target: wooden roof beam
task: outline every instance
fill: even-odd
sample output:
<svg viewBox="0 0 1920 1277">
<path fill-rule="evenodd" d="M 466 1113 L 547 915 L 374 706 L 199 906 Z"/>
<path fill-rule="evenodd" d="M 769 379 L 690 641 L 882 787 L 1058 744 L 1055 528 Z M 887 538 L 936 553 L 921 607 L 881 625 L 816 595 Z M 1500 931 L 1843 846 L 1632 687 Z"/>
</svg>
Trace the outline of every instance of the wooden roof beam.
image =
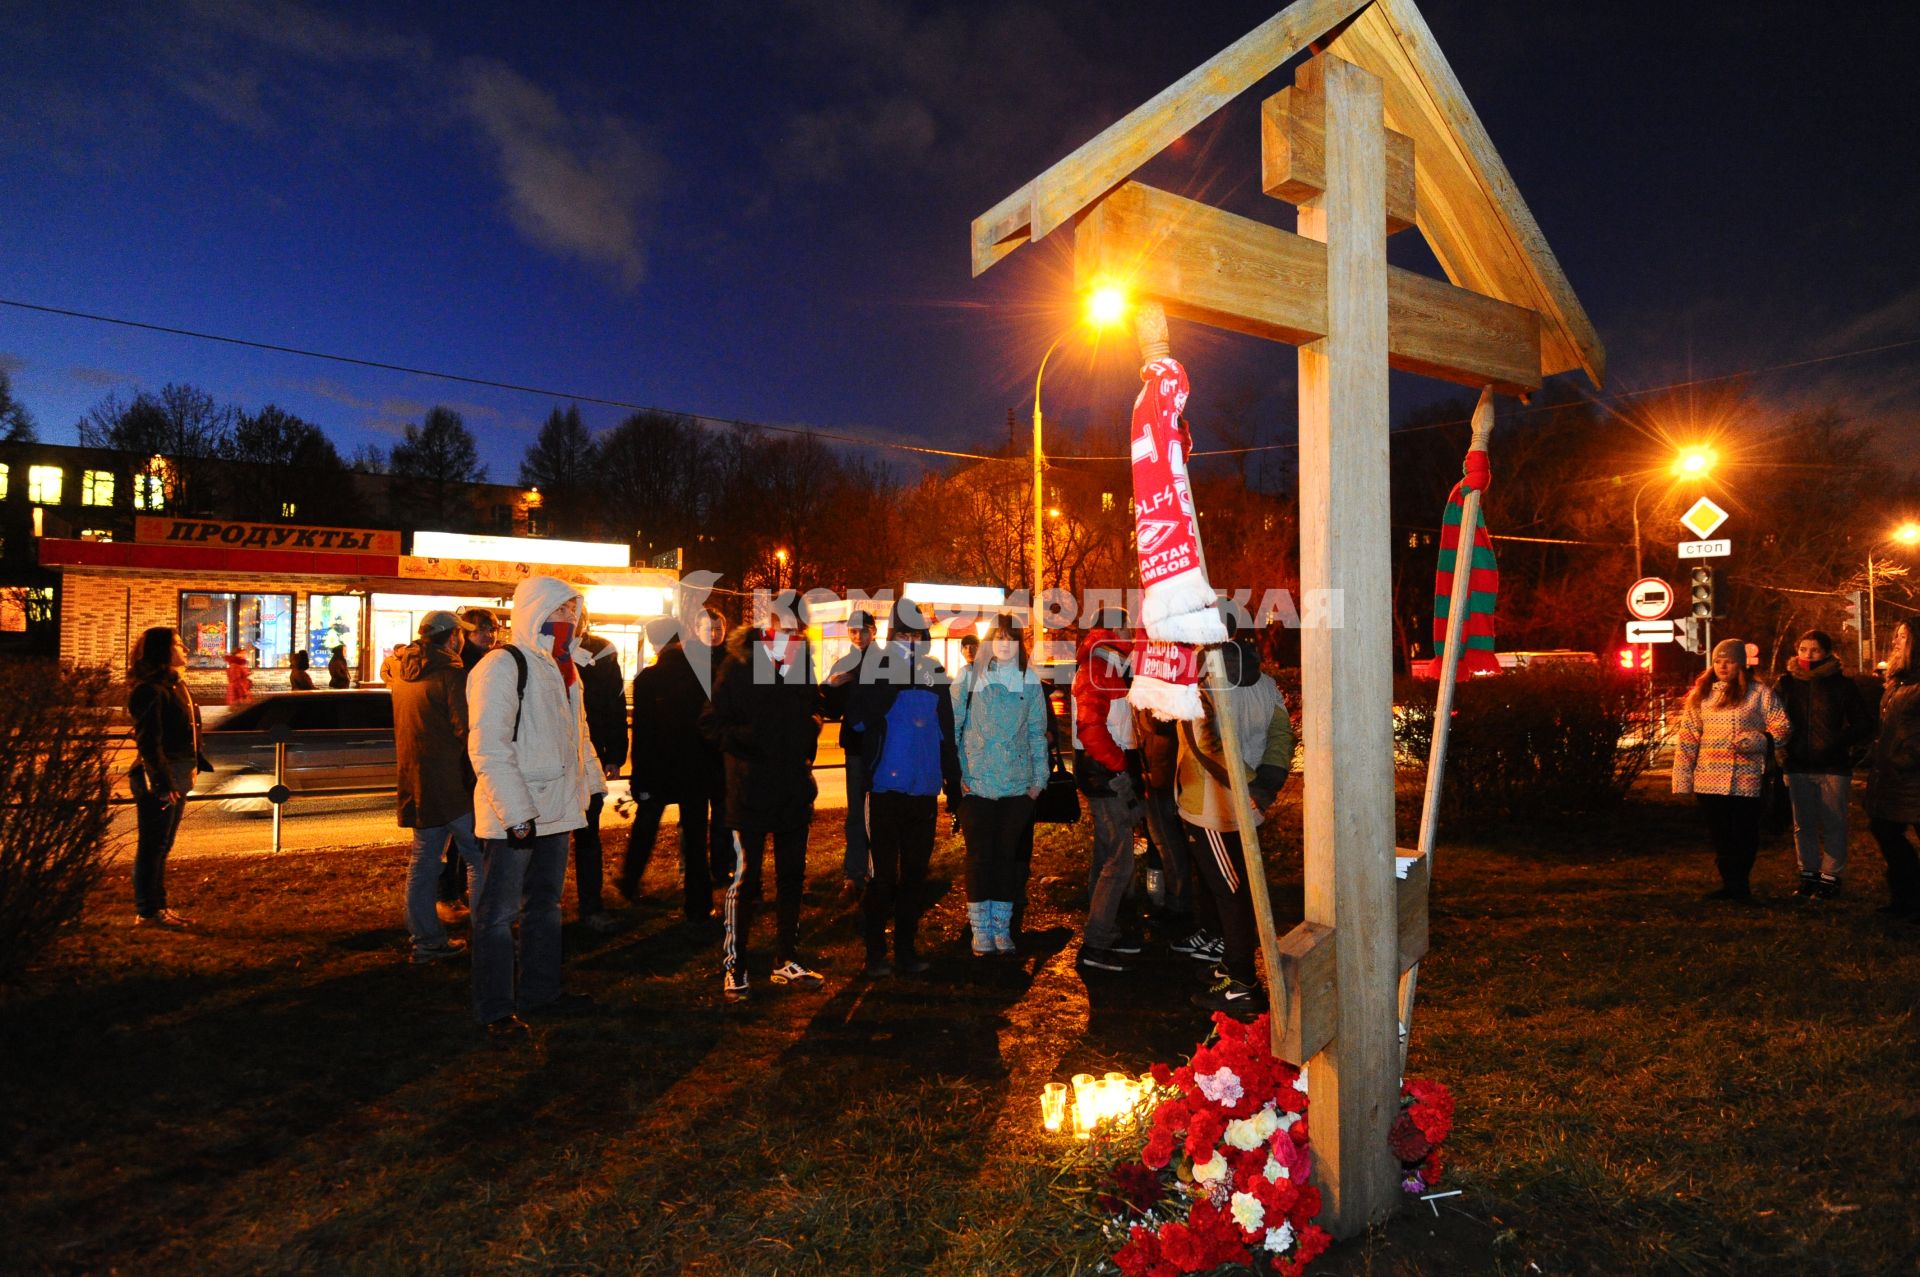
<svg viewBox="0 0 1920 1277">
<path fill-rule="evenodd" d="M 1270 196 L 1297 205 L 1320 197 L 1326 190 L 1325 100 L 1322 58 L 1316 57 L 1300 67 L 1294 86 L 1281 90 L 1261 104 L 1262 190 Z M 1386 232 L 1390 236 L 1415 225 L 1417 213 L 1414 140 L 1389 129 L 1385 131 Z"/>
<path fill-rule="evenodd" d="M 1075 285 L 1084 289 L 1106 279 L 1124 283 L 1135 294 L 1161 301 L 1169 314 L 1267 338 L 1303 345 L 1327 335 L 1327 261 L 1325 244 L 1130 181 L 1086 213 L 1075 230 Z M 1535 312 L 1395 267 L 1388 272 L 1389 362 L 1392 367 L 1477 387 L 1490 384 L 1508 394 L 1525 394 L 1540 386 L 1541 323 Z"/>
<path fill-rule="evenodd" d="M 1025 242 L 1039 239 L 1069 221 L 1184 134 L 1318 39 L 1366 7 L 1373 0 L 1297 0 L 1292 4 L 1114 124 L 974 220 L 972 228 L 972 272 L 976 277 Z"/>
</svg>

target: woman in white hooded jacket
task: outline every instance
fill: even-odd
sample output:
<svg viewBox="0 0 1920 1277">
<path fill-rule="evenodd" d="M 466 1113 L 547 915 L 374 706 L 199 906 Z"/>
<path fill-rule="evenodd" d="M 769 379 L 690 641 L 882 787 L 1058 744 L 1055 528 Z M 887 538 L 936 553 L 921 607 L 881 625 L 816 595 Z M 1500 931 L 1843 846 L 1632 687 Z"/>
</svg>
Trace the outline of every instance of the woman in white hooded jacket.
<svg viewBox="0 0 1920 1277">
<path fill-rule="evenodd" d="M 481 852 L 472 894 L 473 1011 L 491 1039 L 509 1040 L 527 1033 L 516 1013 L 574 1009 L 588 999 L 564 993 L 561 976 L 561 910 L 571 831 L 583 827 L 590 797 L 607 787 L 587 730 L 583 689 L 573 657 L 585 606 L 574 588 L 554 577 L 536 576 L 522 581 L 515 591 L 511 643 L 492 649 L 468 675 L 469 753 L 476 775 L 475 830 Z M 517 977 L 513 933 L 515 918 L 521 922 Z"/>
</svg>

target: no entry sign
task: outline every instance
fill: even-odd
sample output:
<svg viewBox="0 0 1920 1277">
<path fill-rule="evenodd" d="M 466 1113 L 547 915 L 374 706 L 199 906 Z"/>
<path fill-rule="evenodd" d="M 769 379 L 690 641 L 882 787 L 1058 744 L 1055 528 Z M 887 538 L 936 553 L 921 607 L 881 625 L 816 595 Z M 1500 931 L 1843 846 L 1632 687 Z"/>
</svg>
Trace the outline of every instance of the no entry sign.
<svg viewBox="0 0 1920 1277">
<path fill-rule="evenodd" d="M 1627 594 L 1627 605 L 1630 615 L 1635 619 L 1647 621 L 1659 620 L 1667 616 L 1672 606 L 1673 594 L 1668 583 L 1657 578 L 1642 578 L 1634 583 Z"/>
</svg>

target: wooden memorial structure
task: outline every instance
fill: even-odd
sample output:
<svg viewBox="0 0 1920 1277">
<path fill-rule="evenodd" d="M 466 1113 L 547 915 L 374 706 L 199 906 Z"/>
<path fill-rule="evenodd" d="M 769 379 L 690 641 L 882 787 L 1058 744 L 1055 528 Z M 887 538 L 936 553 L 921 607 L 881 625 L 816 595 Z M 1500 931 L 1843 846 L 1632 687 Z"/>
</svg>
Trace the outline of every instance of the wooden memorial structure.
<svg viewBox="0 0 1920 1277">
<path fill-rule="evenodd" d="M 1482 389 L 1474 426 L 1483 446 L 1495 392 L 1526 395 L 1548 374 L 1581 369 L 1597 387 L 1604 373 L 1604 348 L 1413 0 L 1298 0 L 974 220 L 971 263 L 976 276 L 1030 240 L 1070 227 L 1077 284 L 1121 283 L 1140 299 L 1141 342 L 1164 352 L 1167 315 L 1298 345 L 1301 586 L 1304 597 L 1335 590 L 1337 626 L 1303 631 L 1305 922 L 1277 938 L 1263 889 L 1255 893 L 1278 1055 L 1309 1065 L 1316 1164 L 1330 1232 L 1351 1237 L 1398 1202 L 1398 1171 L 1389 1149 L 1418 963 L 1426 951 L 1431 828 L 1415 852 L 1395 851 L 1388 503 L 1388 368 L 1404 369 Z M 1131 174 L 1193 127 L 1303 51 L 1293 84 L 1264 101 L 1260 116 L 1264 192 L 1297 207 L 1297 234 L 1130 181 Z M 1446 282 L 1387 265 L 1386 237 L 1416 226 L 1447 276 Z"/>
</svg>

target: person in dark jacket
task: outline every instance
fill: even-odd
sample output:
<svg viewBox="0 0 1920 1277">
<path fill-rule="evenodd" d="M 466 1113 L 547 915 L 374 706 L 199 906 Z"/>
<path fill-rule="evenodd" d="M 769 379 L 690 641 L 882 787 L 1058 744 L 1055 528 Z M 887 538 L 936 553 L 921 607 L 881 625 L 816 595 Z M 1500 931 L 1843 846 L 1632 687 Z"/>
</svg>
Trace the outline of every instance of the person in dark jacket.
<svg viewBox="0 0 1920 1277">
<path fill-rule="evenodd" d="M 725 641 L 725 619 L 718 613 L 706 609 L 694 614 L 690 634 L 666 617 L 649 624 L 648 638 L 656 653 L 655 661 L 633 679 L 631 789 L 636 811 L 617 887 L 626 899 L 638 900 L 666 806 L 678 808 L 685 919 L 703 938 L 712 938 L 715 877 L 710 867 L 732 859 L 725 807 L 724 765 L 720 751 L 700 732 L 700 719 L 707 706 L 715 653 Z"/>
<path fill-rule="evenodd" d="M 454 844 L 448 843 L 445 863 L 439 879 L 437 911 L 443 921 L 452 924 L 466 918 L 465 901 L 468 893 L 469 861 Z M 497 633 L 497 621 L 494 613 L 487 608 L 469 607 L 457 613 L 463 636 L 459 656 L 463 668 L 470 672 L 495 645 Z"/>
<path fill-rule="evenodd" d="M 327 668 L 328 672 L 330 689 L 345 689 L 351 687 L 351 671 L 347 659 L 344 645 L 334 646 Z"/>
<path fill-rule="evenodd" d="M 1170 950 L 1201 961 L 1218 964 L 1224 960 L 1225 948 L 1218 914 L 1213 898 L 1200 879 L 1176 802 L 1176 777 L 1179 742 L 1178 724 L 1143 709 L 1134 711 L 1135 737 L 1139 747 L 1141 796 L 1149 838 L 1160 859 L 1163 886 L 1160 904 L 1166 927 L 1172 935 Z"/>
<path fill-rule="evenodd" d="M 469 607 L 458 614 L 464 634 L 460 655 L 463 666 L 469 670 L 475 668 L 482 657 L 496 645 L 498 627 L 497 617 L 489 608 Z"/>
<path fill-rule="evenodd" d="M 289 680 L 289 689 L 293 691 L 313 691 L 315 687 L 310 670 L 310 655 L 305 649 L 292 653 Z"/>
<path fill-rule="evenodd" d="M 1794 898 L 1805 901 L 1829 898 L 1839 892 L 1847 857 L 1848 830 L 1847 813 L 1856 749 L 1873 737 L 1875 725 L 1873 713 L 1833 653 L 1831 636 L 1811 629 L 1800 636 L 1795 654 L 1776 690 L 1794 728 L 1785 751 L 1784 769 L 1792 803 L 1800 882 Z"/>
<path fill-rule="evenodd" d="M 625 683 L 614 644 L 589 630 L 582 636 L 574 657 L 581 678 L 589 736 L 607 781 L 618 776 L 628 757 L 628 728 Z M 584 825 L 573 833 L 573 853 L 579 916 L 584 925 L 597 932 L 612 931 L 617 924 L 605 908 L 603 890 L 603 852 L 599 828 L 606 795 L 602 792 L 591 795 Z"/>
<path fill-rule="evenodd" d="M 767 838 L 773 840 L 776 882 L 776 928 L 773 983 L 818 987 L 823 978 L 800 959 L 798 935 L 808 833 L 818 789 L 812 775 L 820 723 L 820 698 L 805 634 L 806 606 L 797 591 L 785 590 L 774 598 L 765 626 L 742 626 L 727 639 L 727 657 L 715 681 L 712 699 L 701 717 L 701 730 L 725 757 L 727 822 L 732 831 L 735 862 L 725 901 L 723 996 L 741 1001 L 750 995 L 745 950 L 761 890 L 761 872 Z"/>
<path fill-rule="evenodd" d="M 137 757 L 133 782 L 136 800 L 137 840 L 132 882 L 137 926 L 179 930 L 192 924 L 168 906 L 165 869 L 193 783 L 199 754 L 200 714 L 179 672 L 188 664 L 186 651 L 172 627 L 153 627 L 144 632 L 130 655 L 132 682 L 127 705 Z"/>
<path fill-rule="evenodd" d="M 471 863 L 475 858 L 473 790 L 475 779 L 467 748 L 467 671 L 460 662 L 461 628 L 454 613 L 435 610 L 422 618 L 417 642 L 401 648 L 392 665 L 391 691 L 396 761 L 397 823 L 413 832 L 411 864 L 406 892 L 405 919 L 412 942 L 412 963 L 424 964 L 461 955 L 465 944 L 450 937 L 435 904 L 443 857 L 450 852 Z"/>
<path fill-rule="evenodd" d="M 1871 753 L 1871 769 L 1864 803 L 1871 831 L 1885 858 L 1890 901 L 1880 912 L 1920 921 L 1920 859 L 1907 832 L 1920 824 L 1920 668 L 1916 668 L 1916 622 L 1904 618 L 1896 623 L 1887 662 L 1885 689 L 1881 702 L 1879 727 Z"/>
<path fill-rule="evenodd" d="M 870 854 L 872 873 L 864 900 L 867 975 L 923 974 L 930 966 L 917 952 L 917 924 L 924 905 L 926 876 L 935 837 L 938 797 L 944 789 L 956 806 L 962 778 L 955 737 L 952 695 L 945 670 L 929 653 L 927 618 L 910 599 L 896 603 L 891 639 L 849 701 L 848 718 L 860 732 L 870 791 Z M 887 926 L 893 924 L 893 962 L 887 960 Z"/>
<path fill-rule="evenodd" d="M 1134 874 L 1134 830 L 1143 815 L 1127 766 L 1127 753 L 1135 748 L 1133 713 L 1127 701 L 1133 646 L 1124 612 L 1116 608 L 1103 609 L 1079 641 L 1073 687 L 1076 779 L 1088 802 L 1093 821 L 1093 843 L 1090 850 L 1088 914 L 1078 961 L 1081 966 L 1116 973 L 1126 972 L 1143 949 L 1137 935 L 1137 917 L 1123 917 Z"/>
<path fill-rule="evenodd" d="M 857 900 L 869 877 L 868 786 L 859 727 L 846 721 L 846 707 L 861 678 L 868 653 L 874 651 L 875 626 L 871 614 L 861 609 L 851 612 L 846 626 L 851 649 L 833 664 L 823 688 L 823 703 L 827 718 L 840 720 L 838 743 L 844 752 L 847 804 L 844 867 L 847 896 Z"/>
</svg>

